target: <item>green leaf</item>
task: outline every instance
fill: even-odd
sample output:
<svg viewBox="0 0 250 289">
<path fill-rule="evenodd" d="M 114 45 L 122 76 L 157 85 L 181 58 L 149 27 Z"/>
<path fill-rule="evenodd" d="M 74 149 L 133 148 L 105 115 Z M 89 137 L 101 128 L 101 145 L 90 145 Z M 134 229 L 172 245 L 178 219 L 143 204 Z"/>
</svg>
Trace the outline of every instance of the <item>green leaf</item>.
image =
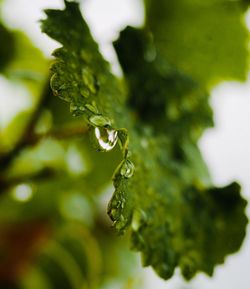
<svg viewBox="0 0 250 289">
<path fill-rule="evenodd" d="M 14 55 L 15 51 L 14 38 L 11 32 L 1 23 L 0 24 L 0 35 L 1 43 L 2 43 L 0 47 L 0 71 L 2 71 L 6 66 Z"/>
<path fill-rule="evenodd" d="M 93 41 L 88 28 L 81 15 L 76 3 L 71 3 L 65 2 L 67 8 L 64 12 L 57 10 L 47 10 L 48 19 L 42 22 L 42 30 L 54 39 L 60 42 L 63 46 L 52 53 L 56 57 L 57 61 L 52 67 L 53 77 L 51 81 L 51 85 L 54 93 L 71 104 L 71 111 L 76 115 L 85 115 L 90 118 L 93 115 L 101 115 L 105 118 L 107 113 L 111 125 L 114 121 L 118 121 L 120 112 L 117 110 L 124 104 L 124 92 L 118 80 L 111 74 L 109 65 L 102 57 L 98 50 L 97 44 Z M 63 26 L 58 30 L 58 23 Z M 112 103 L 113 109 L 111 108 Z"/>
<path fill-rule="evenodd" d="M 203 84 L 210 88 L 211 86 L 221 81 L 235 79 L 242 80 L 246 79 L 248 51 L 247 45 L 248 41 L 248 32 L 243 20 L 245 10 L 242 5 L 241 1 L 215 0 L 201 1 L 203 0 L 194 0 L 158 1 L 146 0 L 147 14 L 146 26 L 153 32 L 154 37 L 157 46 L 169 61 L 174 64 L 180 69 L 187 73 Z"/>
<path fill-rule="evenodd" d="M 126 40 L 116 45 L 127 81 L 127 91 L 124 84 L 113 76 L 106 61 L 102 58 L 86 24 L 82 17 L 77 3 L 65 1 L 66 10 L 46 10 L 47 19 L 42 21 L 42 30 L 54 39 L 60 42 L 63 46 L 54 52 L 56 60 L 52 67 L 51 86 L 54 94 L 70 103 L 73 114 L 84 116 L 103 151 L 111 150 L 119 141 L 123 154 L 123 159 L 113 176 L 115 191 L 108 207 L 108 212 L 114 223 L 114 227 L 121 233 L 128 232 L 131 236 L 132 248 L 142 252 L 143 264 L 152 266 L 161 277 L 167 279 L 171 277 L 176 267 L 180 267 L 185 278 L 190 279 L 199 270 L 211 275 L 215 265 L 221 263 L 226 255 L 238 250 L 245 235 L 246 217 L 244 213 L 246 202 L 241 198 L 238 185 L 234 183 L 224 188 L 217 189 L 212 186 L 206 166 L 203 161 L 196 143 L 197 139 L 204 127 L 212 125 L 211 112 L 207 102 L 207 94 L 202 91 L 192 79 L 168 64 L 162 55 L 155 59 L 140 55 L 148 44 L 139 31 L 132 43 Z M 180 115 L 173 118 L 168 112 L 173 102 L 174 110 L 180 106 Z M 142 48 L 133 52 L 132 47 L 137 40 L 142 42 Z M 130 59 L 124 59 L 128 51 L 132 51 Z M 143 107 L 143 95 L 147 105 Z M 192 113 L 198 116 L 190 119 Z M 229 239 L 231 244 L 225 246 Z M 159 103 L 154 102 L 158 97 Z M 152 92 L 154 97 L 150 98 Z"/>
<path fill-rule="evenodd" d="M 100 154 L 92 149 L 87 136 L 73 137 L 61 141 L 51 137 L 44 138 L 39 142 L 32 146 L 27 146 L 16 156 L 5 170 L 1 174 L 1 181 L 4 181 L 5 186 L 1 187 L 0 204 L 0 224 L 14 222 L 23 222 L 29 220 L 35 220 L 43 218 L 62 218 L 78 220 L 90 225 L 94 222 L 93 217 L 95 213 L 93 205 L 98 197 L 109 183 L 119 157 L 118 152 L 114 150 L 109 154 Z M 83 210 L 84 204 L 87 204 Z"/>
<path fill-rule="evenodd" d="M 9 31 L 10 35 L 13 40 L 13 44 L 12 55 L 11 59 L 8 63 L 5 68 L 2 72 L 4 76 L 13 81 L 13 83 L 17 82 L 22 84 L 29 89 L 30 92 L 35 95 L 39 93 L 40 94 L 44 84 L 47 77 L 47 73 L 48 63 L 44 57 L 41 51 L 35 47 L 28 37 L 21 31 L 16 30 L 14 31 Z M 34 98 L 34 103 L 36 100 Z"/>
<path fill-rule="evenodd" d="M 20 31 L 8 31 L 9 39 L 3 40 L 3 44 L 8 43 L 8 49 L 9 56 L 0 54 L 0 59 L 3 57 L 8 60 L 0 70 L 4 77 L 6 82 L 10 85 L 21 89 L 27 100 L 30 104 L 25 108 L 17 112 L 17 114 L 5 125 L 0 124 L 0 156 L 7 154 L 15 148 L 21 140 L 28 126 L 32 120 L 37 109 L 44 95 L 44 86 L 48 77 L 48 62 L 45 58 L 40 50 L 36 48 L 25 34 Z M 14 92 L 18 93 L 18 89 L 14 90 Z M 2 49 L 6 46 L 1 45 Z"/>
<path fill-rule="evenodd" d="M 196 141 L 205 128 L 213 125 L 213 118 L 211 109 L 209 103 L 209 94 L 196 82 L 188 75 L 180 71 L 174 66 L 169 63 L 164 56 L 158 50 L 154 43 L 152 34 L 149 31 L 136 29 L 128 26 L 124 31 L 121 32 L 120 37 L 114 44 L 116 50 L 130 89 L 128 102 L 132 110 L 135 110 L 139 119 L 148 124 L 153 125 L 155 131 L 163 131 L 173 137 L 180 137 L 180 135 L 192 135 Z"/>
</svg>

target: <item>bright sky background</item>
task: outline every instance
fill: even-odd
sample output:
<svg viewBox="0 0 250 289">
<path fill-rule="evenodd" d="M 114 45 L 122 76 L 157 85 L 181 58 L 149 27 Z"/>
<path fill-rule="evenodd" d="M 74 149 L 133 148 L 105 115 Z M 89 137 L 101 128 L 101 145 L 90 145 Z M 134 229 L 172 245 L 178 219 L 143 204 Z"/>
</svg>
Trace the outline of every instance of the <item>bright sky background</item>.
<svg viewBox="0 0 250 289">
<path fill-rule="evenodd" d="M 239 180 L 243 187 L 243 193 L 250 201 L 250 83 L 250 79 L 244 84 L 230 82 L 221 84 L 213 90 L 211 103 L 214 109 L 216 127 L 207 131 L 202 138 L 200 142 L 201 149 L 210 169 L 215 184 L 224 185 L 234 180 Z M 128 24 L 137 26 L 143 24 L 143 9 L 139 0 L 85 0 L 83 11 L 95 37 L 101 45 L 101 49 L 107 59 L 114 64 L 114 71 L 120 73 L 114 52 L 110 44 L 118 35 L 119 31 Z M 144 289 L 160 288 L 169 289 L 182 289 L 186 288 L 203 289 L 250 289 L 250 238 L 249 234 L 240 252 L 226 259 L 226 264 L 217 268 L 215 276 L 211 279 L 199 274 L 192 283 L 185 283 L 177 276 L 168 282 L 161 281 L 150 269 L 145 269 L 146 285 Z M 43 50 L 48 57 L 51 51 L 59 45 L 40 32 L 38 20 L 44 17 L 43 8 L 52 8 L 63 7 L 61 0 L 7 0 L 2 15 L 10 27 L 24 30 L 33 40 L 35 44 Z M 6 80 L 0 77 L 0 126 L 4 124 L 16 111 L 29 105 L 29 98 L 25 89 L 18 87 L 11 87 Z M 247 20 L 250 29 L 250 13 Z M 248 216 L 250 211 L 248 206 Z"/>
</svg>

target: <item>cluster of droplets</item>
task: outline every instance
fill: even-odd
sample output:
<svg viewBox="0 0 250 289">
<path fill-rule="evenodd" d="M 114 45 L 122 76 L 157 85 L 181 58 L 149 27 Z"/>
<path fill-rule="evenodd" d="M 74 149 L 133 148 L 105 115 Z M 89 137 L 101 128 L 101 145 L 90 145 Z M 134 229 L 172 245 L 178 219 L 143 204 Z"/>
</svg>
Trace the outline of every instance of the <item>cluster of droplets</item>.
<svg viewBox="0 0 250 289">
<path fill-rule="evenodd" d="M 105 152 L 110 151 L 115 147 L 119 138 L 123 151 L 124 158 L 119 167 L 117 171 L 119 178 L 123 178 L 118 182 L 124 182 L 133 176 L 135 169 L 133 162 L 130 159 L 130 153 L 128 150 L 128 138 L 126 129 L 117 130 L 112 127 L 112 123 L 110 119 L 100 113 L 96 106 L 94 102 L 93 102 L 80 107 L 77 105 L 71 105 L 71 112 L 76 115 L 80 115 L 85 114 L 90 124 L 93 128 L 93 135 L 97 142 L 100 150 Z M 119 230 L 123 230 L 126 226 L 128 222 L 126 215 L 124 215 L 124 208 L 126 203 L 125 196 L 125 192 L 116 186 L 116 191 L 111 201 L 108 209 L 108 213 L 113 221 L 115 227 Z"/>
<path fill-rule="evenodd" d="M 133 164 L 128 155 L 127 142 L 127 133 L 122 133 L 120 129 L 119 132 L 111 126 L 112 124 L 110 119 L 100 113 L 94 102 L 82 105 L 75 102 L 71 102 L 70 109 L 73 115 L 76 116 L 85 115 L 89 122 L 93 128 L 93 134 L 99 146 L 100 150 L 105 151 L 111 151 L 116 145 L 119 138 L 124 154 L 124 159 L 119 167 L 119 175 L 124 181 L 132 177 L 135 169 Z M 71 84 L 76 91 L 77 88 L 81 95 L 86 99 L 97 94 L 100 85 L 92 70 L 87 65 L 81 69 L 81 83 L 74 81 Z M 116 227 L 123 226 L 126 222 L 125 218 L 122 213 L 126 202 L 125 203 L 124 191 L 116 192 L 115 195 L 115 199 L 111 203 L 110 214 L 115 224 L 116 223 Z M 57 94 L 61 91 L 67 89 L 66 85 L 61 86 L 57 85 L 56 76 L 55 74 L 52 83 L 54 86 L 54 93 Z M 85 49 L 81 53 L 81 57 L 86 64 L 90 61 L 92 53 L 89 54 Z M 72 69 L 76 69 L 77 65 L 73 62 Z M 66 98 L 67 101 L 72 101 L 72 98 Z M 152 58 L 152 55 L 148 55 L 148 58 Z"/>
<path fill-rule="evenodd" d="M 121 184 L 133 176 L 134 172 L 134 165 L 129 159 L 125 158 L 120 165 L 115 178 L 118 177 L 119 181 L 119 185 L 120 186 L 116 187 L 116 191 L 111 201 L 108 209 L 108 213 L 113 221 L 116 229 L 121 230 L 125 229 L 125 228 L 128 223 L 128 219 L 125 214 L 124 216 L 123 214 L 126 203 L 125 193 L 122 188 L 123 187 Z"/>
<path fill-rule="evenodd" d="M 99 146 L 102 151 L 109 151 L 113 149 L 116 145 L 119 138 L 118 131 L 112 128 L 112 124 L 110 119 L 100 114 L 95 104 L 87 104 L 81 108 L 77 107 L 77 112 L 81 113 L 83 111 L 87 112 L 89 122 L 94 128 L 93 132 L 94 136 L 97 141 Z M 119 230 L 125 227 L 127 223 L 127 219 L 123 215 L 122 213 L 126 203 L 124 193 L 123 191 L 116 191 L 114 197 L 110 203 L 109 207 L 108 212 L 111 218 L 114 222 L 114 226 Z M 124 150 L 124 159 L 119 167 L 118 172 L 119 176 L 123 178 L 124 180 L 132 177 L 134 173 L 135 168 L 133 162 L 129 158 L 129 153 L 127 149 L 127 143 L 126 144 L 127 135 L 120 133 L 122 146 L 126 147 Z M 75 106 L 70 109 L 74 110 Z"/>
<path fill-rule="evenodd" d="M 125 199 L 125 195 L 123 191 L 122 191 L 117 194 L 114 195 L 112 200 L 108 209 L 108 213 L 113 221 L 116 222 L 118 221 L 116 220 L 123 218 L 121 211 L 124 209 L 126 200 Z"/>
<path fill-rule="evenodd" d="M 113 149 L 117 143 L 119 137 L 118 136 L 118 131 L 112 128 L 110 119 L 100 114 L 98 114 L 98 112 L 94 107 L 94 110 L 91 106 L 87 108 L 94 114 L 89 117 L 89 121 L 95 128 L 94 127 L 94 132 L 95 138 L 96 138 L 101 149 L 101 150 L 105 151 L 109 151 Z M 121 164 L 120 167 L 119 172 L 122 177 L 126 178 L 130 178 L 133 176 L 135 167 L 134 166 L 133 162 L 129 159 L 128 158 L 128 151 L 126 150 L 125 154 L 125 158 Z"/>
</svg>

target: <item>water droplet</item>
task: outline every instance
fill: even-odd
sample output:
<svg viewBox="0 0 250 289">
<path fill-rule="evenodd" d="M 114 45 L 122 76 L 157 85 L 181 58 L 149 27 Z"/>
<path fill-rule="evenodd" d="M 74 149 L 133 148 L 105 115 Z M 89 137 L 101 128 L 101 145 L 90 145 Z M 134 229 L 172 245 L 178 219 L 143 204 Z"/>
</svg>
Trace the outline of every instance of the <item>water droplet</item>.
<svg viewBox="0 0 250 289">
<path fill-rule="evenodd" d="M 78 106 L 72 103 L 70 105 L 70 112 L 71 112 L 73 116 L 77 116 L 81 115 L 84 110 L 85 112 L 85 107 L 83 106 Z"/>
<path fill-rule="evenodd" d="M 86 104 L 85 107 L 91 112 L 95 114 L 98 114 L 98 110 L 95 104 L 96 103 L 91 103 L 93 104 Z"/>
<path fill-rule="evenodd" d="M 120 174 L 124 177 L 127 178 L 131 178 L 133 176 L 134 172 L 134 164 L 128 159 L 126 159 L 123 163 L 120 170 Z"/>
<path fill-rule="evenodd" d="M 94 126 L 103 127 L 109 127 L 111 126 L 111 122 L 110 122 L 109 118 L 105 117 L 101 115 L 94 115 L 90 117 L 89 120 Z"/>
<path fill-rule="evenodd" d="M 120 210 L 124 208 L 125 206 L 125 199 L 123 198 L 117 202 L 117 207 L 116 205 L 117 209 L 119 209 Z"/>
<path fill-rule="evenodd" d="M 118 134 L 116 130 L 100 127 L 96 127 L 95 129 L 95 133 L 96 139 L 97 139 L 100 146 L 104 151 L 108 151 L 112 150 L 115 146 L 118 140 Z"/>
<path fill-rule="evenodd" d="M 70 112 L 73 113 L 78 109 L 76 105 L 72 103 L 70 105 Z"/>
<path fill-rule="evenodd" d="M 119 217 L 119 211 L 117 209 L 113 208 L 112 210 L 111 208 L 110 215 L 113 221 L 117 221 Z"/>
<path fill-rule="evenodd" d="M 116 214 L 117 210 L 116 208 L 112 208 L 110 211 L 110 214 L 113 216 Z"/>
<path fill-rule="evenodd" d="M 84 98 L 88 98 L 90 96 L 90 92 L 88 88 L 89 87 L 87 87 L 83 85 L 82 87 L 81 85 L 80 89 L 79 87 L 80 93 Z"/>
</svg>

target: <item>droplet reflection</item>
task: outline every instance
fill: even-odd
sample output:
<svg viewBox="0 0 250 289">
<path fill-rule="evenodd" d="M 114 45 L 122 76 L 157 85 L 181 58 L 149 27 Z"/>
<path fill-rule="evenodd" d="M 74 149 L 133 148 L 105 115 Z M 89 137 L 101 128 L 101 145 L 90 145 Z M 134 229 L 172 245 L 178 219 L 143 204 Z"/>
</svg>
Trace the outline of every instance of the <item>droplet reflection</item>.
<svg viewBox="0 0 250 289">
<path fill-rule="evenodd" d="M 133 176 L 134 172 L 134 164 L 128 159 L 126 159 L 122 165 L 121 168 L 120 172 L 122 176 L 124 176 L 126 178 L 131 178 Z"/>
<path fill-rule="evenodd" d="M 94 131 L 95 132 L 95 136 L 102 150 L 107 151 L 108 151 L 112 150 L 115 146 L 118 140 L 118 134 L 116 130 L 112 129 L 105 128 L 101 127 L 96 127 Z"/>
</svg>

